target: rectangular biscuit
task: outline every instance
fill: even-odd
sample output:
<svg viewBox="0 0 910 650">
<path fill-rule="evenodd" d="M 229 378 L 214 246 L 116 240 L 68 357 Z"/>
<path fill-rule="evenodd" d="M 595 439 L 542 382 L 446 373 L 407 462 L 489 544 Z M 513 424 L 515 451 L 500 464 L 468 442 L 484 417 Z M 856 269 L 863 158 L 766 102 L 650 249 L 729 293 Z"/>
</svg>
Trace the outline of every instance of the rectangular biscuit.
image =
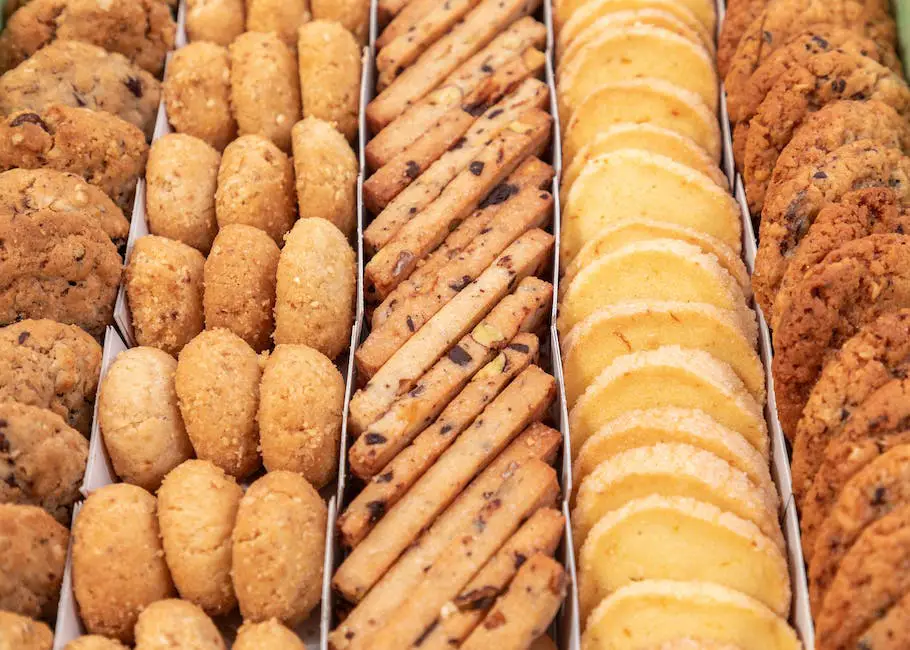
<svg viewBox="0 0 910 650">
<path fill-rule="evenodd" d="M 418 330 L 440 309 L 478 276 L 516 239 L 530 229 L 546 227 L 552 213 L 553 197 L 549 192 L 532 187 L 526 187 L 505 204 L 484 232 L 480 235 L 455 258 L 438 271 L 431 282 L 423 283 L 420 289 L 404 299 L 398 301 L 391 315 L 372 331 L 356 352 L 359 371 L 370 377 Z M 502 197 L 516 186 L 506 185 Z"/>
<path fill-rule="evenodd" d="M 350 406 L 350 421 L 352 429 L 358 433 L 363 431 L 386 411 L 396 399 L 412 388 L 417 380 L 441 357 L 447 353 L 458 340 L 468 334 L 513 287 L 525 277 L 532 275 L 547 263 L 554 237 L 538 229 L 524 235 L 507 248 L 496 262 L 441 309 L 391 357 L 353 397 Z"/>
<path fill-rule="evenodd" d="M 498 597 L 509 584 L 520 567 L 537 554 L 552 556 L 561 541 L 565 524 L 563 515 L 556 509 L 541 509 L 536 512 L 503 546 L 462 590 L 456 597 L 442 608 L 443 615 L 439 617 L 438 624 L 421 644 L 421 650 L 446 650 L 460 646 L 483 619 Z"/>
<path fill-rule="evenodd" d="M 541 418 L 549 407 L 555 395 L 555 379 L 536 366 L 530 366 L 505 389 L 421 478 L 408 491 L 343 562 L 333 578 L 334 588 L 352 602 L 358 602 L 394 563 L 399 556 L 478 473 L 529 424 Z"/>
<path fill-rule="evenodd" d="M 483 0 L 466 18 L 430 47 L 388 87 L 369 103 L 366 109 L 366 118 L 373 133 L 377 133 L 411 106 L 437 87 L 461 64 L 479 51 L 512 23 L 522 17 L 531 14 L 539 5 L 541 0 Z"/>
<path fill-rule="evenodd" d="M 546 112 L 534 109 L 501 131 L 446 187 L 438 198 L 401 227 L 392 239 L 376 253 L 366 266 L 364 272 L 366 290 L 373 302 L 380 302 L 415 270 L 418 261 L 437 248 L 451 231 L 472 213 L 491 190 L 509 175 L 526 157 L 539 154 L 549 142 L 551 118 Z"/>
<path fill-rule="evenodd" d="M 423 173 L 418 176 L 397 194 L 373 220 L 364 231 L 364 242 L 368 253 L 374 253 L 389 242 L 406 223 L 440 196 L 447 186 L 484 148 L 492 144 L 491 140 L 512 122 L 522 118 L 529 110 L 543 107 L 547 100 L 548 92 L 545 84 L 535 79 L 530 79 L 519 85 L 515 91 L 487 110 L 450 149 L 440 154 L 439 158 Z M 460 107 L 455 107 L 454 112 L 466 114 Z M 411 146 L 403 152 L 406 156 L 415 146 Z"/>
<path fill-rule="evenodd" d="M 402 450 L 371 479 L 338 519 L 338 529 L 346 547 L 354 547 L 362 540 L 382 515 L 392 507 L 413 484 L 475 419 L 485 406 L 497 396 L 509 382 L 529 365 L 537 361 L 539 346 L 538 338 L 532 333 L 520 333 L 495 357 L 484 366 L 445 408 L 435 421 L 418 435 L 412 444 Z"/>
<path fill-rule="evenodd" d="M 380 25 L 385 25 L 379 32 L 376 41 L 376 51 L 378 51 L 388 43 L 402 33 L 406 32 L 409 28 L 430 12 L 437 3 L 437 0 L 378 0 L 378 16 Z"/>
<path fill-rule="evenodd" d="M 390 616 L 439 557 L 449 542 L 471 526 L 472 517 L 500 488 L 504 480 L 523 464 L 534 458 L 552 464 L 563 441 L 559 432 L 540 423 L 534 423 L 523 432 L 468 486 L 433 524 L 402 556 L 329 637 L 335 650 L 347 650 L 353 640 L 370 635 Z"/>
<path fill-rule="evenodd" d="M 567 593 L 568 577 L 563 567 L 552 558 L 540 553 L 532 557 L 521 566 L 506 593 L 500 597 L 483 621 L 460 647 L 467 650 L 488 650 L 492 648 L 528 648 L 535 639 L 544 634 L 555 616 Z"/>
<path fill-rule="evenodd" d="M 418 0 L 378 0 L 378 17 L 381 24 L 386 24 L 394 17 L 400 14 L 416 3 Z"/>
<path fill-rule="evenodd" d="M 555 469 L 540 461 L 533 460 L 518 469 L 505 481 L 492 500 L 485 504 L 475 515 L 472 529 L 450 543 L 443 552 L 444 562 L 435 563 L 405 601 L 383 627 L 366 642 L 363 638 L 360 646 L 374 650 L 394 650 L 421 645 L 423 637 L 431 631 L 442 607 L 459 592 L 520 526 L 521 522 L 538 510 L 553 505 L 559 493 Z M 535 594 L 546 590 L 546 584 L 540 585 L 541 576 L 554 577 L 550 565 L 540 565 L 536 558 L 554 562 L 539 554 L 519 570 L 515 580 L 523 591 L 526 586 L 536 588 Z M 513 616 L 516 597 L 508 598 L 508 594 L 494 608 L 494 612 L 503 611 Z M 534 607 L 542 613 L 555 611 L 545 593 L 546 605 Z M 536 615 L 529 625 L 512 624 L 518 631 L 538 624 L 541 617 Z M 501 645 L 471 646 L 486 648 L 519 648 L 523 645 Z M 565 582 L 564 573 L 562 579 L 553 581 L 564 595 Z"/>
</svg>

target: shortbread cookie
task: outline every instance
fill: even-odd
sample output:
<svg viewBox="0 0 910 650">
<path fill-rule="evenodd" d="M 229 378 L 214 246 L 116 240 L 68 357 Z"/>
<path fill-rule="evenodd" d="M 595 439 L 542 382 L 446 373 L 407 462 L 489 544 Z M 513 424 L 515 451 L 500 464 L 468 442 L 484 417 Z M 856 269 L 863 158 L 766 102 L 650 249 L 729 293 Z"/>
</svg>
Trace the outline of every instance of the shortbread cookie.
<svg viewBox="0 0 910 650">
<path fill-rule="evenodd" d="M 186 23 L 187 34 L 190 41 L 208 41 L 218 45 L 227 47 L 245 30 L 244 11 L 244 0 L 187 0 Z"/>
<path fill-rule="evenodd" d="M 291 48 L 296 47 L 298 29 L 311 19 L 308 0 L 245 0 L 245 11 L 246 31 L 259 32 L 274 32 Z"/>
<path fill-rule="evenodd" d="M 124 211 L 131 212 L 137 179 L 143 174 L 149 149 L 142 131 L 134 125 L 108 113 L 58 104 L 53 104 L 39 113 L 27 111 L 14 113 L 0 123 L 0 170 L 15 168 L 37 169 L 42 168 L 75 174 L 102 190 Z"/>
<path fill-rule="evenodd" d="M 86 635 L 75 638 L 64 647 L 64 650 L 127 650 L 125 646 L 118 641 L 99 635 Z"/>
<path fill-rule="evenodd" d="M 705 29 L 712 33 L 714 32 L 717 18 L 715 6 L 708 0 L 681 0 L 678 4 L 684 7 L 694 14 Z M 568 23 L 575 14 L 584 11 L 590 0 L 555 0 L 554 5 L 554 14 L 553 18 L 557 33 L 561 31 L 564 25 Z M 598 12 L 602 13 L 605 9 L 598 7 Z"/>
<path fill-rule="evenodd" d="M 19 650 L 51 650 L 54 642 L 54 636 L 47 624 L 30 618 L 6 611 L 0 611 L 0 631 L 3 635 L 3 639 L 10 642 L 9 648 Z M 15 5 L 15 2 L 9 3 Z"/>
<path fill-rule="evenodd" d="M 672 346 L 666 346 L 655 350 L 639 352 L 620 357 L 604 370 L 576 403 L 569 414 L 573 454 L 577 454 L 584 442 L 609 421 L 629 410 L 668 407 L 693 408 L 703 410 L 721 424 L 743 435 L 755 449 L 767 457 L 769 446 L 767 431 L 761 408 L 729 366 L 703 351 Z"/>
<path fill-rule="evenodd" d="M 41 113 L 53 104 L 87 108 L 111 113 L 141 128 L 148 138 L 152 132 L 160 98 L 160 84 L 152 75 L 132 63 L 120 54 L 108 52 L 96 46 L 76 41 L 59 40 L 43 48 L 14 69 L 4 74 L 0 83 L 0 113 L 7 116 L 20 110 Z M 37 77 L 44 79 L 46 83 L 34 84 Z"/>
<path fill-rule="evenodd" d="M 796 427 L 810 393 L 826 361 L 862 327 L 884 313 L 910 306 L 910 238 L 900 235 L 872 235 L 844 245 L 831 253 L 805 276 L 794 295 L 790 309 L 782 318 L 781 325 L 775 333 L 775 354 L 772 367 L 777 401 L 777 409 L 783 430 L 790 440 L 796 432 Z"/>
<path fill-rule="evenodd" d="M 167 650 L 172 646 L 192 648 L 196 650 L 225 650 L 225 645 L 221 633 L 210 618 L 196 605 L 186 600 L 176 599 L 165 599 L 150 604 L 139 614 L 135 628 L 136 647 L 140 650 Z"/>
<path fill-rule="evenodd" d="M 738 47 L 741 38 L 755 18 L 763 11 L 769 0 L 729 0 L 726 5 L 724 18 L 718 38 L 717 55 L 717 65 L 719 73 L 722 78 L 727 76 L 731 61 Z"/>
<path fill-rule="evenodd" d="M 233 645 L 233 650 L 258 650 L 262 648 L 268 648 L 272 650 L 306 650 L 304 643 L 295 633 L 274 619 L 260 623 L 246 623 L 239 628 L 237 636 Z"/>
<path fill-rule="evenodd" d="M 741 315 L 736 311 L 700 302 L 648 300 L 625 302 L 600 308 L 574 326 L 567 336 L 563 337 L 563 358 L 566 400 L 570 408 L 604 368 L 620 355 L 670 345 L 705 350 L 731 366 L 758 402 L 764 403 L 765 389 L 764 369 L 755 351 L 753 331 L 744 334 Z"/>
<path fill-rule="evenodd" d="M 315 20 L 334 21 L 339 23 L 356 37 L 359 44 L 364 45 L 368 39 L 369 19 L 369 6 L 359 0 L 308 0 Z"/>
<path fill-rule="evenodd" d="M 569 264 L 585 243 L 605 227 L 627 219 L 645 218 L 690 227 L 721 239 L 738 253 L 741 249 L 741 221 L 738 207 L 728 192 L 718 186 L 708 177 L 662 156 L 637 150 L 624 150 L 603 155 L 589 162 L 563 201 L 561 256 L 564 264 Z"/>
</svg>

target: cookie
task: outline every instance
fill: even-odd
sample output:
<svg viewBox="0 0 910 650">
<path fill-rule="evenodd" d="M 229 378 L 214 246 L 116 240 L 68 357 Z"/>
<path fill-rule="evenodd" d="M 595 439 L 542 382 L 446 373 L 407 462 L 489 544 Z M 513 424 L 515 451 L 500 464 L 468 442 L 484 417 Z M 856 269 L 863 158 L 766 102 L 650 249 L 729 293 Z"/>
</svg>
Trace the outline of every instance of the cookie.
<svg viewBox="0 0 910 650">
<path fill-rule="evenodd" d="M 321 600 L 327 518 L 326 505 L 313 487 L 298 473 L 283 471 L 272 471 L 249 486 L 240 504 L 232 537 L 232 576 L 241 612 L 245 621 L 260 622 L 275 618 L 290 627 L 303 621 Z"/>
<path fill-rule="evenodd" d="M 118 641 L 98 635 L 86 635 L 76 638 L 69 642 L 64 648 L 64 650 L 127 650 L 125 646 Z"/>
<path fill-rule="evenodd" d="M 888 610 L 886 614 L 880 618 L 865 630 L 858 642 L 859 647 L 865 647 L 875 650 L 898 650 L 905 644 L 910 632 L 907 627 L 907 623 L 910 618 L 910 596 L 904 596 Z"/>
<path fill-rule="evenodd" d="M 135 630 L 136 650 L 169 650 L 175 646 L 189 648 L 196 650 L 224 650 L 225 646 L 221 633 L 210 618 L 197 606 L 185 600 L 167 599 L 152 603 L 139 614 Z"/>
<path fill-rule="evenodd" d="M 274 619 L 259 623 L 246 623 L 240 627 L 235 641 L 232 647 L 236 650 L 257 650 L 264 647 L 273 650 L 305 650 L 305 646 L 296 634 Z"/>
<path fill-rule="evenodd" d="M 98 339 L 112 319 L 113 307 L 120 279 L 122 262 L 116 246 L 91 212 L 59 212 L 49 206 L 43 209 L 21 213 L 8 209 L 0 209 L 0 240 L 4 241 L 6 253 L 0 262 L 0 323 L 7 324 L 27 318 L 48 318 L 60 322 L 78 325 Z"/>
<path fill-rule="evenodd" d="M 307 0 L 246 0 L 245 8 L 246 31 L 255 32 L 274 32 L 291 48 L 296 46 L 298 28 L 310 20 L 310 13 Z"/>
<path fill-rule="evenodd" d="M 237 127 L 231 109 L 230 59 L 226 48 L 210 42 L 194 42 L 175 51 L 167 67 L 162 88 L 169 121 L 176 131 L 200 138 L 220 152 L 236 137 Z"/>
<path fill-rule="evenodd" d="M 838 202 L 849 192 L 865 187 L 890 187 L 896 193 L 900 206 L 910 202 L 910 159 L 899 150 L 886 148 L 870 140 L 860 140 L 834 150 L 818 163 L 802 167 L 796 176 L 780 186 L 777 192 L 768 195 L 762 216 L 758 249 L 752 281 L 756 299 L 765 314 L 771 314 L 773 303 L 793 252 L 811 226 L 820 210 L 829 204 Z"/>
<path fill-rule="evenodd" d="M 780 327 L 775 332 L 775 354 L 772 366 L 779 418 L 787 439 L 792 439 L 805 404 L 825 362 L 862 327 L 885 313 L 910 305 L 910 239 L 900 235 L 872 235 L 844 245 L 828 255 L 823 262 L 813 268 L 799 284 L 788 312 L 783 316 Z"/>
<path fill-rule="evenodd" d="M 17 168 L 34 169 L 43 168 L 76 174 L 101 190 L 115 202 L 120 209 L 128 213 L 132 210 L 136 182 L 144 171 L 149 148 L 144 135 L 138 127 L 108 113 L 58 104 L 52 104 L 40 112 L 15 112 L 0 122 L 0 170 Z M 123 225 L 109 230 L 113 238 L 125 240 L 125 235 L 120 235 Z M 104 204 L 103 198 L 93 199 L 92 204 Z"/>
<path fill-rule="evenodd" d="M 717 53 L 717 67 L 721 78 L 726 77 L 730 67 L 731 61 L 738 47 L 740 40 L 754 19 L 761 14 L 769 0 L 728 0 L 725 10 L 724 18 L 718 38 Z"/>
<path fill-rule="evenodd" d="M 703 26 L 707 30 L 712 33 L 715 31 L 716 19 L 716 8 L 709 0 L 683 0 L 677 3 L 690 11 Z M 554 4 L 554 14 L 553 19 L 557 33 L 578 13 L 584 11 L 585 7 L 589 4 L 589 0 L 557 0 Z M 598 7 L 601 12 L 604 10 Z"/>
<path fill-rule="evenodd" d="M 124 274 L 125 290 L 131 313 L 134 335 L 138 345 L 158 348 L 171 355 L 177 355 L 186 343 L 204 329 L 203 292 L 204 256 L 198 251 L 185 244 L 162 237 L 147 235 L 136 240 Z"/>
<path fill-rule="evenodd" d="M 895 377 L 903 376 L 910 371 L 907 359 L 910 354 L 910 310 L 902 310 L 886 313 L 863 327 L 827 362 L 810 394 L 797 428 L 793 448 L 791 472 L 794 494 L 801 505 L 813 479 L 823 462 L 825 448 L 830 441 L 838 438 L 854 412 L 873 393 Z"/>
<path fill-rule="evenodd" d="M 359 162 L 351 147 L 340 132 L 328 122 L 315 117 L 308 117 L 295 125 L 292 131 L 292 144 L 296 182 L 296 191 L 300 218 L 322 218 L 333 223 L 347 238 L 352 235 L 356 226 L 356 190 Z"/>
<path fill-rule="evenodd" d="M 304 345 L 278 345 L 266 363 L 262 375 L 258 416 L 263 461 L 268 471 L 284 470 L 298 472 L 315 486 L 321 488 L 333 479 L 337 470 L 337 460 L 344 395 L 344 382 L 341 375 L 328 359 L 317 351 Z"/>
<path fill-rule="evenodd" d="M 230 224 L 220 228 L 204 266 L 204 286 L 203 301 L 206 329 L 225 328 L 240 337 L 258 353 L 271 347 L 271 338 L 274 328 L 273 311 L 276 293 L 276 279 L 280 250 L 271 237 L 260 229 L 240 224 Z"/>
<path fill-rule="evenodd" d="M 187 0 L 186 21 L 186 27 L 187 35 L 190 41 L 208 41 L 215 44 L 227 47 L 241 34 L 245 31 L 244 10 L 244 0 Z"/>
<path fill-rule="evenodd" d="M 66 424 L 60 416 L 46 409 L 9 402 L 0 404 L 0 461 L 0 502 L 40 506 L 65 525 L 69 523 L 69 508 L 78 498 L 88 454 L 88 440 Z"/>
<path fill-rule="evenodd" d="M 151 147 L 146 175 L 146 215 L 149 233 L 182 242 L 207 255 L 217 231 L 215 213 L 215 194 L 221 157 L 218 152 L 202 140 L 190 135 L 171 133 L 155 141 Z"/>
<path fill-rule="evenodd" d="M 7 24 L 0 38 L 0 73 L 12 69 L 46 45 L 57 39 L 86 42 L 120 54 L 157 77 L 164 70 L 165 54 L 175 46 L 176 25 L 167 7 L 155 0 L 112 0 L 102 5 L 95 0 L 33 0 L 21 11 L 17 11 Z"/>
<path fill-rule="evenodd" d="M 215 198 L 216 216 L 219 227 L 223 228 L 229 224 L 243 224 L 260 228 L 273 238 L 279 246 L 296 219 L 293 165 L 284 152 L 266 138 L 258 135 L 240 136 L 226 147 L 218 174 Z"/>
<path fill-rule="evenodd" d="M 75 326 L 62 324 L 51 320 L 25 320 L 0 329 L 0 357 L 6 370 L 0 383 L 0 401 L 9 400 L 48 409 L 62 417 L 66 424 L 88 437 L 91 426 L 93 406 L 99 377 L 102 351 L 98 343 L 89 335 Z"/>
<path fill-rule="evenodd" d="M 148 138 L 151 134 L 157 113 L 160 95 L 160 84 L 152 75 L 132 63 L 120 54 L 110 53 L 99 47 L 82 42 L 60 40 L 51 43 L 0 78 L 0 114 L 7 115 L 20 111 L 28 111 L 39 114 L 54 104 L 92 109 L 111 113 L 142 129 Z M 34 84 L 36 77 L 46 81 L 41 84 Z"/>
<path fill-rule="evenodd" d="M 0 610 L 35 618 L 52 616 L 56 610 L 63 574 L 69 540 L 69 531 L 42 509 L 34 506 L 5 503 L 0 503 L 0 580 Z"/>
<path fill-rule="evenodd" d="M 101 433 L 115 471 L 122 480 L 150 490 L 156 490 L 167 473 L 194 455 L 182 420 L 174 385 L 177 362 L 167 354 L 155 348 L 137 347 L 120 353 L 111 365 L 102 384 L 98 400 L 98 419 Z"/>
<path fill-rule="evenodd" d="M 278 262 L 275 309 L 275 328 L 274 339 L 277 344 L 288 343 L 309 345 L 333 360 L 349 346 L 354 314 L 354 302 L 356 287 L 356 256 L 344 236 L 334 225 L 323 219 L 303 219 L 296 224 L 287 237 Z"/>
<path fill-rule="evenodd" d="M 353 34 L 361 46 L 365 44 L 368 38 L 369 18 L 369 6 L 360 0 L 310 0 L 310 5 L 314 19 L 319 20 L 338 22 L 347 30 Z"/>
<path fill-rule="evenodd" d="M 3 642 L 2 650 L 51 650 L 53 643 L 53 634 L 47 624 L 8 611 L 0 611 L 0 642 Z"/>
<path fill-rule="evenodd" d="M 750 207 L 754 214 L 759 213 L 764 203 L 765 193 L 778 157 L 807 113 L 829 102 L 847 98 L 872 99 L 890 105 L 902 116 L 910 112 L 910 90 L 901 76 L 867 57 L 835 51 L 815 55 L 807 60 L 804 67 L 794 67 L 779 78 L 760 105 L 750 122 L 743 165 L 745 188 Z"/>
</svg>

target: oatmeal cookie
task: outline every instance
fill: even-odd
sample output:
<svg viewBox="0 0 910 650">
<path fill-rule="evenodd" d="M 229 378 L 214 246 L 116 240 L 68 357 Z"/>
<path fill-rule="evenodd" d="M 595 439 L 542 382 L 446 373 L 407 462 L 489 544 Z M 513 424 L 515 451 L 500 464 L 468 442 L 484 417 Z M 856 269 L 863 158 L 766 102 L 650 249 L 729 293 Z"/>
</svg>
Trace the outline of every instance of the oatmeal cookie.
<svg viewBox="0 0 910 650">
<path fill-rule="evenodd" d="M 907 594 L 889 609 L 886 614 L 868 627 L 859 640 L 857 648 L 867 648 L 871 650 L 903 650 L 910 635 L 910 594 Z"/>
<path fill-rule="evenodd" d="M 52 104 L 60 104 L 72 107 L 82 107 L 111 113 L 141 128 L 148 138 L 152 132 L 160 99 L 160 84 L 151 74 L 131 63 L 123 56 L 86 43 L 60 40 L 46 46 L 15 68 L 0 76 L 0 114 L 7 116 L 18 111 L 42 112 Z"/>
<path fill-rule="evenodd" d="M 729 70 L 731 62 L 742 37 L 756 17 L 760 15 L 770 0 L 728 0 L 724 19 L 718 39 L 717 52 L 717 67 L 721 77 L 725 77 Z"/>
<path fill-rule="evenodd" d="M 796 176 L 782 185 L 774 195 L 769 195 L 762 214 L 759 249 L 756 256 L 753 278 L 753 289 L 758 303 L 766 314 L 771 315 L 773 302 L 794 250 L 812 225 L 819 211 L 827 205 L 840 201 L 845 194 L 861 187 L 892 187 L 900 205 L 910 205 L 910 159 L 899 150 L 885 147 L 870 140 L 861 140 L 841 147 L 831 152 L 821 161 L 813 165 L 802 167 Z"/>
<path fill-rule="evenodd" d="M 234 39 L 245 31 L 244 16 L 244 0 L 187 0 L 186 23 L 187 34 L 190 41 L 206 41 L 226 47 L 232 43 Z"/>
<path fill-rule="evenodd" d="M 174 47 L 176 25 L 167 6 L 158 0 L 33 0 L 11 18 L 0 36 L 0 73 L 12 69 L 40 49 L 55 40 L 69 40 L 86 42 L 123 55 L 137 65 L 154 75 L 160 75 L 164 67 L 166 53 Z"/>
</svg>

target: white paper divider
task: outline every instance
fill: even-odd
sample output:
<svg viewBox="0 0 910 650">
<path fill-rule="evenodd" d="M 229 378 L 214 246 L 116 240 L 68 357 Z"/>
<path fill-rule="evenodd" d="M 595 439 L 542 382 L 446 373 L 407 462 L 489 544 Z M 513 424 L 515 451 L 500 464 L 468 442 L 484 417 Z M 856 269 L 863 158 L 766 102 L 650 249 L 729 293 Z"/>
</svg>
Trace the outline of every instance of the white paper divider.
<svg viewBox="0 0 910 650">
<path fill-rule="evenodd" d="M 61 589 L 60 599 L 58 605 L 54 635 L 54 650 L 62 650 L 64 646 L 72 640 L 84 634 L 84 630 L 79 617 L 72 585 L 72 545 L 71 542 L 68 549 Z M 74 504 L 72 523 L 76 520 L 82 506 L 81 502 Z"/>
</svg>

